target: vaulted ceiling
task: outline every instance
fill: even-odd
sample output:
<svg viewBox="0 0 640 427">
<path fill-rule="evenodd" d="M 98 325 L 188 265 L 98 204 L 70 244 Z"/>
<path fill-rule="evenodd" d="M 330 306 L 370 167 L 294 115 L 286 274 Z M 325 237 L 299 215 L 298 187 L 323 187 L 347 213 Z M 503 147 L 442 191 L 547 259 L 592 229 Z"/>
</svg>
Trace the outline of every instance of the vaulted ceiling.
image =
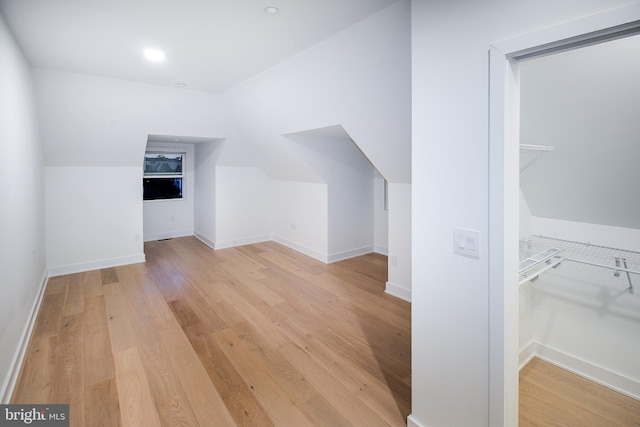
<svg viewBox="0 0 640 427">
<path fill-rule="evenodd" d="M 60 0 L 0 0 L 0 9 L 31 64 L 35 67 L 68 71 L 170 86 L 185 85 L 190 89 L 219 92 L 280 62 L 294 54 L 394 3 L 399 0 L 333 0 L 311 1 L 288 0 Z M 167 60 L 161 64 L 148 63 L 142 53 L 145 48 L 163 49 Z M 277 7 L 280 13 L 272 15 L 265 13 L 266 7 Z"/>
<path fill-rule="evenodd" d="M 634 36 L 527 61 L 521 63 L 521 143 L 548 146 L 553 148 L 521 173 L 521 188 L 533 216 L 640 229 L 640 36 Z M 521 159 L 532 154 L 521 150 Z"/>
</svg>

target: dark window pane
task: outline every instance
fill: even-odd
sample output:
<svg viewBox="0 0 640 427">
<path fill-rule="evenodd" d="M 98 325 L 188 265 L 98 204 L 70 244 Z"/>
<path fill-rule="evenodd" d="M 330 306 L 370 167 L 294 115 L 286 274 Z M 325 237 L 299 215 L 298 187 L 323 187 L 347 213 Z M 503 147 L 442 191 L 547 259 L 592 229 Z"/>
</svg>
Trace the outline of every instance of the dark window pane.
<svg viewBox="0 0 640 427">
<path fill-rule="evenodd" d="M 182 178 L 143 178 L 143 200 L 171 199 L 182 198 Z"/>
</svg>

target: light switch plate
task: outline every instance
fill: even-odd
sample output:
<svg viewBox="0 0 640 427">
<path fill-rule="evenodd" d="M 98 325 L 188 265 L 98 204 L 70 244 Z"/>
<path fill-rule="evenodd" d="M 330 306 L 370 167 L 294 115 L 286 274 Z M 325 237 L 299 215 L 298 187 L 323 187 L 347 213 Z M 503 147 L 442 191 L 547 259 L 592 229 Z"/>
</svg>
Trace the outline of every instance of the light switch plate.
<svg viewBox="0 0 640 427">
<path fill-rule="evenodd" d="M 454 228 L 454 253 L 465 256 L 475 258 L 480 258 L 480 253 L 479 249 L 480 243 L 480 235 L 479 231 L 460 228 Z"/>
</svg>

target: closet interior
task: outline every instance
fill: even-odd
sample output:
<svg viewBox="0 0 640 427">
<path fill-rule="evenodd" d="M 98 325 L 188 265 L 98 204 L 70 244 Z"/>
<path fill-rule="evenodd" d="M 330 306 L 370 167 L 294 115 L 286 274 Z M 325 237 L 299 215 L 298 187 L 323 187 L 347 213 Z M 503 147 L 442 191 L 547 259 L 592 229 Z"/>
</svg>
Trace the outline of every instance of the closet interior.
<svg viewBox="0 0 640 427">
<path fill-rule="evenodd" d="M 520 232 L 518 285 L 520 297 L 520 364 L 522 369 L 534 356 L 545 360 L 640 401 L 640 166 L 640 122 L 636 113 L 640 110 L 640 36 L 636 35 L 520 62 Z"/>
</svg>

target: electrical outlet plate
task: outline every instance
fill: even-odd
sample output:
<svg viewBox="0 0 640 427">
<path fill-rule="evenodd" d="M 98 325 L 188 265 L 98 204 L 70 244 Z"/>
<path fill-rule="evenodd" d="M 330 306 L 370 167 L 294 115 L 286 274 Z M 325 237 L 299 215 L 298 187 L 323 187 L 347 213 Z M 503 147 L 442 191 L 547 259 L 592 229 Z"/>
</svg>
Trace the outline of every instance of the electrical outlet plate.
<svg viewBox="0 0 640 427">
<path fill-rule="evenodd" d="M 479 231 L 460 228 L 454 228 L 454 253 L 464 256 L 478 259 L 480 256 L 479 245 L 480 247 L 480 235 Z"/>
</svg>

